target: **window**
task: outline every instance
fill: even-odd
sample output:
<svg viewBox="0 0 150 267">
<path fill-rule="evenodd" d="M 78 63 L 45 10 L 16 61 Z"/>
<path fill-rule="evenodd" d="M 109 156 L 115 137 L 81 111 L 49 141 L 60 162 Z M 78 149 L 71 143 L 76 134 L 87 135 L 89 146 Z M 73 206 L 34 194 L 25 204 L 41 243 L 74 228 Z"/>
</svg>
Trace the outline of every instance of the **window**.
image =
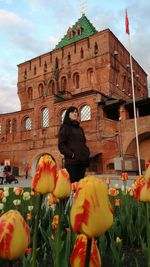
<svg viewBox="0 0 150 267">
<path fill-rule="evenodd" d="M 52 79 L 49 83 L 48 90 L 47 94 L 50 95 L 55 94 L 55 83 Z"/>
<path fill-rule="evenodd" d="M 81 48 L 80 52 L 80 56 L 82 60 L 84 57 L 84 52 L 83 48 Z"/>
<path fill-rule="evenodd" d="M 12 131 L 15 132 L 17 131 L 17 123 L 16 119 L 13 119 L 12 122 Z"/>
<path fill-rule="evenodd" d="M 94 53 L 95 55 L 98 54 L 98 46 L 97 42 L 95 42 L 94 49 Z"/>
<path fill-rule="evenodd" d="M 71 56 L 69 52 L 68 56 L 67 60 L 68 58 L 68 64 L 72 63 L 71 62 Z"/>
<path fill-rule="evenodd" d="M 61 114 L 61 122 L 62 124 L 66 113 L 66 110 L 64 110 Z"/>
<path fill-rule="evenodd" d="M 30 117 L 26 117 L 28 118 L 25 118 L 24 123 L 24 128 L 27 132 L 28 131 L 32 130 L 32 122 Z"/>
<path fill-rule="evenodd" d="M 80 115 L 81 121 L 86 121 L 91 119 L 91 110 L 90 106 L 86 105 L 82 107 Z"/>
<path fill-rule="evenodd" d="M 79 74 L 77 73 L 75 73 L 73 77 L 74 85 L 77 90 L 80 86 L 80 81 Z"/>
<path fill-rule="evenodd" d="M 44 108 L 43 110 L 42 108 L 42 127 L 45 128 L 49 127 L 49 112 L 48 108 Z"/>
<path fill-rule="evenodd" d="M 40 83 L 38 87 L 39 98 L 40 97 L 44 95 L 44 88 L 43 84 Z"/>
<path fill-rule="evenodd" d="M 2 126 L 0 122 L 0 134 L 2 134 Z"/>
<path fill-rule="evenodd" d="M 6 129 L 7 133 L 12 133 L 12 121 L 11 120 L 7 120 L 6 125 Z"/>
<path fill-rule="evenodd" d="M 33 91 L 32 87 L 29 87 L 28 90 L 28 96 L 29 100 L 32 100 L 33 98 Z"/>
<path fill-rule="evenodd" d="M 62 77 L 61 80 L 61 90 L 59 90 L 63 92 L 66 91 L 67 87 L 67 81 L 66 77 Z"/>
</svg>

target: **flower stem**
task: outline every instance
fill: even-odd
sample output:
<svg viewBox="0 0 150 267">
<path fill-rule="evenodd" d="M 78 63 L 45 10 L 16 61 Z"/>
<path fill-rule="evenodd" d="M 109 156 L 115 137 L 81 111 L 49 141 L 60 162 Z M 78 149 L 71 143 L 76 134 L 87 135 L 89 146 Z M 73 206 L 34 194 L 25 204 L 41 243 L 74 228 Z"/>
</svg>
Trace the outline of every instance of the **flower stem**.
<svg viewBox="0 0 150 267">
<path fill-rule="evenodd" d="M 63 202 L 61 199 L 60 202 L 58 204 L 58 213 L 59 217 L 57 229 L 56 236 L 56 254 L 55 263 L 55 267 L 60 267 L 61 265 L 61 254 L 60 256 L 61 248 L 60 250 L 61 246 L 61 230 L 62 216 L 63 206 Z"/>
<path fill-rule="evenodd" d="M 33 237 L 32 255 L 32 263 L 31 267 L 36 267 L 37 265 L 36 256 L 37 258 L 37 248 L 38 232 L 38 227 L 39 223 L 40 215 L 41 206 L 43 198 L 43 195 L 40 194 L 37 206 L 37 215 L 35 221 L 35 225 Z"/>
<path fill-rule="evenodd" d="M 89 267 L 90 259 L 90 254 L 91 250 L 92 240 L 93 239 L 89 238 L 87 240 L 87 246 L 86 251 L 85 262 L 84 267 Z"/>
<path fill-rule="evenodd" d="M 146 226 L 147 238 L 147 242 L 148 256 L 148 267 L 150 267 L 150 227 L 149 212 L 149 202 L 146 202 Z"/>
</svg>

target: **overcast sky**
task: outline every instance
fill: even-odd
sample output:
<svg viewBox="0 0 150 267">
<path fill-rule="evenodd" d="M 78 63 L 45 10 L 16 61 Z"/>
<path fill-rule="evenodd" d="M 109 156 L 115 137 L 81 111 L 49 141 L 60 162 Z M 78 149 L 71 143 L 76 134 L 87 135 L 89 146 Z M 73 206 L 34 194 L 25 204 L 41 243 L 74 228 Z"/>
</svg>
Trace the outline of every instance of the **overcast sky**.
<svg viewBox="0 0 150 267">
<path fill-rule="evenodd" d="M 103 1 L 97 0 L 89 0 L 85 1 L 77 0 L 73 1 L 69 0 L 0 0 L 0 113 L 6 113 L 20 110 L 20 105 L 17 93 L 17 78 L 18 73 L 17 65 L 27 60 L 48 52 L 52 50 L 58 42 L 66 33 L 69 27 L 73 25 L 81 16 L 81 9 L 82 3 L 86 3 L 86 15 L 94 25 L 98 31 L 109 28 L 123 44 L 128 50 L 128 36 L 125 32 L 125 10 L 127 7 L 130 26 L 130 37 L 132 54 L 134 57 L 147 73 L 150 79 L 150 14 L 150 0 L 107 0 Z"/>
</svg>

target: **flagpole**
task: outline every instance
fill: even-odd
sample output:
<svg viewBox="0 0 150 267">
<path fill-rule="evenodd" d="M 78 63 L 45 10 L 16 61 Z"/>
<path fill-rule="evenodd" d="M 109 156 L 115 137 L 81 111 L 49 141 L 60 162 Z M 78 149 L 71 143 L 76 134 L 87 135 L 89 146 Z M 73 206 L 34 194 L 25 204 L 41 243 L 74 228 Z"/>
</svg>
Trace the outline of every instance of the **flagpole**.
<svg viewBox="0 0 150 267">
<path fill-rule="evenodd" d="M 131 47 L 129 27 L 129 23 L 128 19 L 127 10 L 126 11 L 126 33 L 128 33 L 129 50 L 130 58 L 130 63 L 131 77 L 132 93 L 133 104 L 134 118 L 134 123 L 136 139 L 137 156 L 138 161 L 138 165 L 139 175 L 143 174 L 141 172 L 140 152 L 139 149 L 138 131 L 137 119 L 137 115 L 135 101 L 135 89 L 134 84 L 133 69 L 132 58 L 131 51 Z"/>
</svg>

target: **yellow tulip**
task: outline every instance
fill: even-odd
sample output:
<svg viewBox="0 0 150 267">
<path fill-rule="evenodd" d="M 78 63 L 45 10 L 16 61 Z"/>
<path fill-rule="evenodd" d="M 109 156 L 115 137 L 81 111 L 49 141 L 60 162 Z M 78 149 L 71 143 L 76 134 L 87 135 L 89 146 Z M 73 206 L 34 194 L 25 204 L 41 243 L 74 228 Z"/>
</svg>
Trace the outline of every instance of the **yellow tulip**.
<svg viewBox="0 0 150 267">
<path fill-rule="evenodd" d="M 90 238 L 99 236 L 100 235 L 110 228 L 113 222 L 113 218 L 112 209 L 109 200 L 107 187 L 105 183 L 100 181 L 97 178 L 88 176 L 84 178 L 79 181 L 78 188 L 75 194 L 74 200 L 72 206 L 70 215 L 71 223 L 74 232 L 78 233 L 82 233 L 86 234 Z"/>
<path fill-rule="evenodd" d="M 150 202 L 150 183 L 144 182 L 146 183 L 142 183 L 138 185 L 137 186 L 135 193 L 135 196 L 137 200 L 144 202 Z"/>
<path fill-rule="evenodd" d="M 45 155 L 40 158 L 40 159 L 37 166 L 36 173 L 33 179 L 32 184 L 32 190 L 38 193 L 43 194 L 54 192 L 53 191 L 55 187 L 56 177 L 56 165 L 54 161 L 50 155 Z"/>
<path fill-rule="evenodd" d="M 87 239 L 86 235 L 82 234 L 78 235 L 76 240 L 75 243 L 74 247 L 70 260 L 71 267 L 84 267 L 85 258 L 86 252 L 87 243 Z M 95 239 L 93 237 L 92 242 L 90 257 L 89 267 L 101 267 L 101 260 L 99 251 L 97 247 Z"/>
<path fill-rule="evenodd" d="M 21 215 L 17 210 L 9 210 L 9 211 L 3 214 L 0 218 L 0 258 L 2 258 L 12 260 L 17 258 L 21 256 L 21 254 L 25 251 L 29 244 L 30 240 L 30 229 L 29 227 L 26 223 L 24 219 Z"/>
<path fill-rule="evenodd" d="M 69 174 L 66 169 L 60 169 L 57 174 L 56 179 L 56 185 L 55 189 L 53 193 L 54 196 L 60 199 L 65 198 L 70 196 L 71 190 L 71 184 Z"/>
</svg>

